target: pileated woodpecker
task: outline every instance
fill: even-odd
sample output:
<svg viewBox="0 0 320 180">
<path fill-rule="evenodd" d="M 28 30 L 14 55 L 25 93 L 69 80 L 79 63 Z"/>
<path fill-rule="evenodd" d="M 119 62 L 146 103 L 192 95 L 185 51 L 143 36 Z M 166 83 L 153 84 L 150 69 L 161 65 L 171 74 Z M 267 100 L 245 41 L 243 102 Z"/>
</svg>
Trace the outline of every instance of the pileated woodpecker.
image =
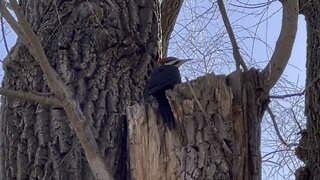
<svg viewBox="0 0 320 180">
<path fill-rule="evenodd" d="M 173 57 L 169 57 L 165 58 L 160 58 L 158 62 L 160 66 L 154 69 L 150 76 L 150 78 L 147 83 L 144 91 L 144 95 L 145 101 L 148 96 L 152 95 L 157 101 L 159 105 L 159 109 L 164 122 L 168 125 L 169 129 L 175 128 L 175 120 L 168 100 L 165 93 L 166 90 L 170 89 L 172 90 L 176 84 L 181 83 L 181 78 L 180 73 L 178 67 L 187 61 L 192 59 L 180 59 Z"/>
</svg>

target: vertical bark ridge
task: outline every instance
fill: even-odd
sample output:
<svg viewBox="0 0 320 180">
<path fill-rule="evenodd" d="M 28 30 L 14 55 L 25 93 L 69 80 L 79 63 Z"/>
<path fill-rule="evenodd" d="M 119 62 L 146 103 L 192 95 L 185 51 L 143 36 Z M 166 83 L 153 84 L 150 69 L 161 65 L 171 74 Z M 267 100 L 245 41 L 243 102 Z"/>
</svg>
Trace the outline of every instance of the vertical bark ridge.
<svg viewBox="0 0 320 180">
<path fill-rule="evenodd" d="M 320 53 L 319 49 L 320 43 L 319 31 L 320 27 L 319 20 L 320 15 L 319 11 L 320 7 L 320 1 L 311 0 L 313 1 L 299 0 L 300 11 L 305 17 L 307 28 L 307 54 L 306 71 L 307 73 L 306 80 L 305 113 L 307 117 L 307 131 L 301 132 L 302 136 L 299 146 L 296 150 L 297 156 L 304 162 L 306 166 L 297 170 L 296 175 L 296 179 L 302 179 L 306 178 L 311 179 L 318 179 L 320 172 L 320 153 L 319 149 L 320 145 L 320 121 L 319 123 L 320 115 L 319 108 L 320 100 L 319 102 L 320 90 L 319 78 L 320 74 L 319 72 L 320 66 Z"/>
</svg>

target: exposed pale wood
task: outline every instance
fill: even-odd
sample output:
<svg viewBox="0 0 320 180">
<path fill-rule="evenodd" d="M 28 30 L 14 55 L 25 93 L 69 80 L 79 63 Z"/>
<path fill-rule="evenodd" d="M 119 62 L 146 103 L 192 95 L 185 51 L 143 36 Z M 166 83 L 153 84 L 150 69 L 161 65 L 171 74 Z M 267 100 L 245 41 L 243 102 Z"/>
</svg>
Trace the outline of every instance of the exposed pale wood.
<svg viewBox="0 0 320 180">
<path fill-rule="evenodd" d="M 176 141 L 174 135 L 169 132 L 168 133 L 168 129 L 164 128 L 163 124 L 159 125 L 157 121 L 161 118 L 157 114 L 156 108 L 157 104 L 153 103 L 151 106 L 147 106 L 148 120 L 146 117 L 145 106 L 141 105 L 137 105 L 129 107 L 127 111 L 128 119 L 130 119 L 128 126 L 128 131 L 130 158 L 130 167 L 131 175 L 132 179 L 139 179 L 143 180 L 152 179 L 176 179 L 177 175 L 175 171 L 176 167 L 177 159 L 174 154 Z"/>
</svg>

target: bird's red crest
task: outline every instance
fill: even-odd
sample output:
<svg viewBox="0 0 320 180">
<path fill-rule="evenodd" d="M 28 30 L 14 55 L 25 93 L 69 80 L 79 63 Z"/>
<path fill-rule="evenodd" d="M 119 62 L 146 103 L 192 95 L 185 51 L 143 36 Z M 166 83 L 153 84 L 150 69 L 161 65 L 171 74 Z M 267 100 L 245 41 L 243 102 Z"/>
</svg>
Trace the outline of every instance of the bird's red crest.
<svg viewBox="0 0 320 180">
<path fill-rule="evenodd" d="M 158 63 L 161 65 L 165 64 L 164 63 L 164 59 L 163 58 L 159 58 Z"/>
</svg>

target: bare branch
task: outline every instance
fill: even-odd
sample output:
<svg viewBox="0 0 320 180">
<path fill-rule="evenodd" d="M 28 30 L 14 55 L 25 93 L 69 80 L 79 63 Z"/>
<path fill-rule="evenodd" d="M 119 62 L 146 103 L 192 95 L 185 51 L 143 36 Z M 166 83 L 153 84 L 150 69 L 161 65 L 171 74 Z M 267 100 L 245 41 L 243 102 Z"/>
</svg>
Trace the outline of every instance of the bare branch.
<svg viewBox="0 0 320 180">
<path fill-rule="evenodd" d="M 53 170 L 52 174 L 49 176 L 48 180 L 51 180 L 53 177 L 56 171 L 60 168 L 62 164 L 66 159 L 75 149 L 80 144 L 75 144 L 64 157 L 60 162 L 57 167 Z M 46 177 L 46 174 L 43 176 Z M 46 173 L 48 172 L 47 170 Z"/>
<path fill-rule="evenodd" d="M 253 9 L 260 8 L 268 6 L 273 2 L 278 1 L 276 0 L 268 0 L 267 2 L 257 3 L 245 3 L 240 1 L 236 1 L 240 4 L 242 5 L 238 5 L 231 3 L 231 5 L 239 8 Z"/>
<path fill-rule="evenodd" d="M 284 99 L 289 97 L 300 96 L 304 95 L 305 93 L 305 89 L 304 91 L 297 93 L 290 94 L 280 95 L 272 95 L 268 96 L 271 98 L 278 99 Z"/>
<path fill-rule="evenodd" d="M 235 38 L 235 36 L 232 28 L 226 11 L 223 1 L 224 0 L 217 0 L 218 4 L 221 14 L 224 23 L 227 31 L 229 35 L 230 40 L 233 48 L 233 55 L 236 62 L 236 66 L 237 70 L 240 69 L 240 64 L 243 69 L 246 72 L 248 69 L 239 51 L 239 48 Z"/>
<path fill-rule="evenodd" d="M 275 84 L 279 79 L 283 72 L 286 66 L 291 55 L 292 50 L 297 30 L 298 12 L 298 4 L 297 0 L 283 0 L 281 2 L 283 6 L 283 14 L 281 31 L 278 39 L 276 45 L 275 49 L 270 61 L 267 65 L 262 72 L 264 76 L 266 83 L 266 90 L 270 90 Z"/>
<path fill-rule="evenodd" d="M 39 63 L 48 81 L 48 83 L 57 98 L 61 100 L 65 99 L 66 93 L 64 92 L 65 88 L 63 88 L 64 85 L 62 81 L 57 74 L 53 69 L 50 64 L 46 56 L 39 39 L 30 26 L 22 13 L 22 11 L 16 1 L 12 0 L 10 0 L 10 4 L 16 15 L 22 30 L 23 33 L 20 32 L 21 30 L 15 31 L 17 30 L 13 28 L 13 29 L 18 35 L 18 36 L 22 38 L 25 44 L 29 51 L 32 55 Z M 13 19 L 15 23 L 11 22 L 10 21 L 6 16 L 5 13 L 3 15 L 6 19 L 9 24 L 16 24 L 15 20 Z M 13 16 L 10 13 L 9 16 Z"/>
<path fill-rule="evenodd" d="M 6 40 L 5 31 L 3 17 L 0 13 L 0 19 L 1 27 L 2 35 L 4 43 L 5 48 L 8 54 L 9 54 L 9 50 L 8 45 Z"/>
<path fill-rule="evenodd" d="M 289 148 L 290 148 L 290 144 L 287 143 L 283 138 L 280 133 L 280 131 L 278 127 L 277 123 L 275 119 L 276 117 L 273 113 L 269 106 L 268 105 L 267 110 L 270 116 L 275 130 L 278 137 L 282 144 Z"/>
<path fill-rule="evenodd" d="M 303 132 L 303 130 L 296 116 L 296 114 L 292 108 L 291 109 L 291 113 L 292 111 L 293 118 L 295 122 L 299 128 L 300 133 L 302 130 Z"/>
<path fill-rule="evenodd" d="M 161 4 L 161 37 L 162 44 L 161 45 L 162 57 L 166 57 L 168 49 L 170 37 L 177 19 L 179 13 L 181 8 L 184 1 L 185 0 L 163 0 Z"/>
<path fill-rule="evenodd" d="M 46 96 L 52 95 L 54 93 L 44 93 L 38 92 L 29 87 L 28 83 L 25 80 L 19 71 L 15 66 L 11 64 L 6 61 L 3 61 L 3 65 L 4 65 L 9 68 L 13 70 L 14 72 L 22 82 L 29 91 L 37 95 L 41 95 Z M 12 62 L 13 62 L 10 55 L 9 54 L 9 50 L 5 34 L 4 24 L 3 20 L 3 16 L 2 15 L 0 16 L 1 28 L 2 34 L 5 47 L 8 57 L 11 63 Z"/>
<path fill-rule="evenodd" d="M 7 9 L 5 3 L 5 1 L 1 0 L 0 1 L 0 10 L 1 14 L 6 20 L 10 25 L 11 27 L 19 37 L 20 35 L 22 39 L 23 38 L 25 37 L 21 35 L 23 34 L 23 33 L 21 29 L 20 30 L 20 25 L 16 22 L 14 18 Z"/>
<path fill-rule="evenodd" d="M 31 93 L 23 92 L 14 90 L 10 90 L 5 88 L 0 88 L 0 94 L 8 97 L 11 98 L 24 100 L 31 101 L 41 104 L 48 105 L 56 107 L 62 107 L 62 104 L 55 98 L 50 97 L 46 97 L 39 95 L 38 95 Z"/>
</svg>

